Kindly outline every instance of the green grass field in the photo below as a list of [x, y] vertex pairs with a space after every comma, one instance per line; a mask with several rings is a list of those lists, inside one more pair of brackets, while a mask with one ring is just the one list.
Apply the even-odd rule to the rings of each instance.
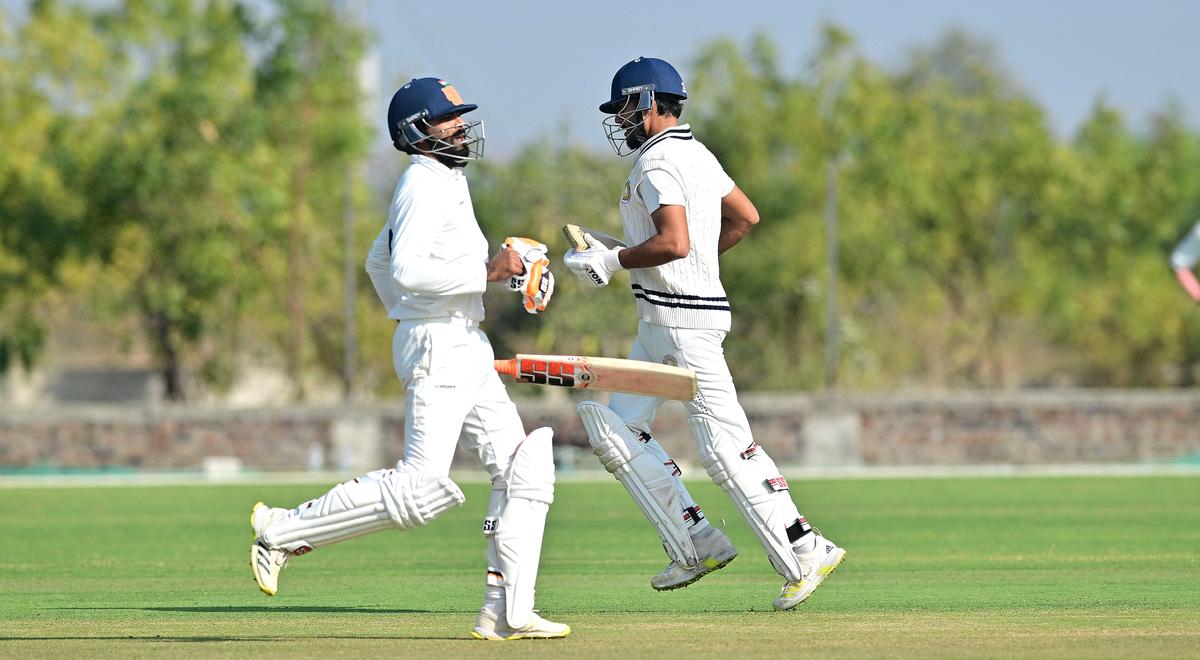
[[482, 593], [484, 540], [479, 530], [488, 486], [466, 483], [467, 504], [418, 531], [377, 533], [295, 559], [282, 575], [280, 596], [269, 598], [257, 591], [247, 566], [249, 507], [258, 499], [285, 506], [322, 493], [328, 485], [40, 488], [0, 488], [0, 657], [272, 656], [507, 657], [917, 657], [1020, 656], [1200, 657], [1200, 477], [1138, 478], [1034, 478], [793, 481], [793, 496], [816, 525], [849, 551], [845, 564], [796, 611], [776, 613], [770, 607], [781, 583], [726, 497], [708, 482], [694, 481], [694, 492], [712, 520], [724, 519], [741, 555], [728, 567], [679, 592], [657, 593], [647, 582], [666, 562], [656, 537], [614, 481], [562, 481], [550, 515], [539, 583], [539, 605], [545, 616], [572, 624], [575, 633], [567, 640], [480, 642], [468, 637]]

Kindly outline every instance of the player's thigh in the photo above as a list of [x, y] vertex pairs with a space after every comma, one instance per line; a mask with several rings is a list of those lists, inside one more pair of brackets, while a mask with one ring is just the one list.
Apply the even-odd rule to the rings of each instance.
[[737, 392], [725, 358], [722, 344], [726, 333], [716, 330], [682, 329], [670, 329], [678, 350], [675, 357], [680, 367], [692, 369], [697, 375], [697, 399], [685, 404], [691, 413], [708, 412], [736, 435], [749, 441], [752, 437], [747, 417], [738, 399]]
[[524, 427], [515, 404], [511, 400], [498, 376], [493, 373], [490, 381], [481, 388], [464, 421], [462, 439], [465, 448], [475, 454], [491, 478], [495, 479], [507, 469], [518, 446], [525, 437]]
[[517, 447], [525, 437], [525, 430], [517, 409], [500, 378], [492, 367], [493, 352], [486, 336], [481, 332], [477, 332], [473, 349], [475, 357], [471, 364], [460, 365], [471, 374], [469, 407], [463, 421], [462, 440], [466, 449], [476, 454], [480, 462], [493, 479], [506, 470]]
[[407, 408], [406, 412], [403, 457], [397, 464], [398, 469], [447, 475], [452, 464], [459, 437], [469, 410], [454, 394], [452, 390], [439, 389], [429, 377], [422, 377], [412, 382], [406, 389]]
[[415, 350], [412, 344], [395, 349], [404, 352], [403, 359], [396, 358], [398, 375], [403, 373], [407, 404], [403, 458], [398, 465], [400, 469], [432, 472], [438, 474], [448, 474], [465, 420], [470, 409], [471, 376], [460, 368], [463, 363], [471, 363], [470, 346], [461, 335], [462, 328], [443, 325], [430, 325], [408, 338], [423, 347]]
[[[613, 393], [610, 397], [608, 407], [620, 416], [631, 427], [643, 432], [650, 433], [652, 424], [663, 401], [662, 399], [627, 393]], [[639, 327], [639, 333], [634, 342], [628, 357], [633, 360], [660, 362], [660, 358], [656, 360], [647, 347], [643, 335], [642, 327]]]

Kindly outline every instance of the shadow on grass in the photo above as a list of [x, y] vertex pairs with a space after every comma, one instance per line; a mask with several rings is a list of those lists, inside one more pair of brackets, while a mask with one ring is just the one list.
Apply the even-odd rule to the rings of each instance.
[[128, 610], [158, 612], [206, 613], [312, 613], [383, 614], [474, 614], [478, 610], [440, 610], [418, 609], [319, 606], [256, 606], [210, 606], [116, 607], [112, 606], [100, 607], [67, 607], [53, 608], [60, 610]]
[[198, 643], [227, 642], [259, 642], [268, 643], [291, 642], [307, 640], [336, 640], [343, 641], [366, 640], [425, 640], [478, 642], [474, 639], [466, 636], [393, 635], [363, 636], [313, 635], [301, 637], [237, 636], [179, 636], [119, 635], [107, 636], [87, 635], [85, 636], [0, 636], [0, 642], [77, 641], [120, 641], [143, 642]]

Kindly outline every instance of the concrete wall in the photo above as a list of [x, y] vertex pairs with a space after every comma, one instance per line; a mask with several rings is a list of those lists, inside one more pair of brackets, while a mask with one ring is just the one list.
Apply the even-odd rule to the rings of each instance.
[[[779, 463], [817, 467], [1170, 462], [1200, 459], [1200, 394], [1166, 391], [1046, 391], [819, 396], [801, 395], [750, 395], [742, 398], [758, 440]], [[328, 469], [362, 471], [392, 464], [403, 450], [403, 406], [398, 404], [345, 407], [292, 407], [244, 410], [179, 408], [79, 407], [0, 410], [0, 467], [10, 469], [127, 467], [146, 470], [202, 469], [216, 461], [262, 470]], [[518, 401], [527, 427], [553, 425], [562, 458], [589, 462], [586, 441], [569, 400]], [[667, 403], [656, 421], [657, 436], [683, 466], [695, 466], [696, 454], [680, 405]], [[475, 467], [475, 460], [460, 449], [457, 461], [462, 467]]]

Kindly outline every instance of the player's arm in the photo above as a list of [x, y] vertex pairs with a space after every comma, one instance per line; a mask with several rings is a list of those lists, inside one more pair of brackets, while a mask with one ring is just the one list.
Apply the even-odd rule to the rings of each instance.
[[690, 240], [685, 207], [671, 204], [658, 206], [651, 214], [651, 218], [658, 232], [641, 244], [621, 250], [618, 255], [621, 266], [627, 269], [656, 267], [687, 256], [690, 249]]
[[1177, 280], [1192, 299], [1197, 302], [1200, 302], [1200, 283], [1193, 271], [1187, 268], [1178, 268], [1174, 271]]
[[664, 166], [645, 171], [636, 188], [636, 194], [644, 202], [657, 232], [641, 244], [619, 251], [620, 264], [625, 268], [646, 268], [659, 266], [686, 257], [690, 250], [690, 240], [683, 185], [678, 173], [674, 168]]
[[389, 222], [382, 229], [373, 242], [365, 262], [365, 269], [380, 300], [386, 309], [390, 310], [398, 301], [398, 297], [394, 289], [390, 270], [391, 228]]
[[751, 200], [735, 184], [733, 189], [721, 199], [721, 213], [722, 217], [720, 234], [718, 240], [718, 254], [722, 254], [742, 240], [754, 225], [759, 222], [759, 215]]
[[677, 173], [666, 168], [657, 168], [643, 172], [642, 179], [636, 187], [636, 195], [644, 203], [657, 232], [642, 243], [628, 247], [612, 249], [593, 239], [589, 241], [591, 247], [583, 251], [569, 250], [563, 259], [567, 267], [581, 279], [601, 287], [607, 285], [614, 273], [622, 269], [649, 268], [659, 266], [686, 257], [690, 251], [690, 238], [683, 186]]
[[460, 260], [449, 260], [435, 252], [436, 236], [441, 226], [439, 220], [447, 214], [440, 201], [416, 190], [405, 189], [398, 192], [393, 204], [391, 224], [392, 236], [390, 263], [391, 274], [396, 284], [402, 291], [430, 295], [448, 295], [484, 292], [489, 276], [488, 263], [464, 263]]

